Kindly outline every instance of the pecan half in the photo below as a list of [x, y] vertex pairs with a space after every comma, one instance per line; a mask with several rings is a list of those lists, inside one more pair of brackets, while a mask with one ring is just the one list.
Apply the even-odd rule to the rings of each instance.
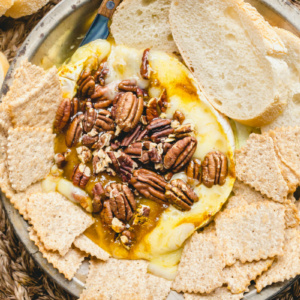
[[134, 79], [130, 79], [132, 80], [124, 80], [120, 82], [118, 86], [119, 90], [125, 91], [128, 92], [135, 92], [136, 94], [137, 90], [137, 81]]
[[126, 135], [122, 140], [120, 145], [124, 147], [126, 147], [130, 145], [130, 144], [135, 142], [138, 141], [142, 140], [146, 135], [148, 131], [147, 129], [145, 130], [142, 129], [142, 125], [140, 124], [138, 124], [136, 128], [132, 131], [127, 134]]
[[143, 79], [144, 79], [148, 80], [150, 77], [150, 71], [149, 58], [149, 53], [150, 49], [148, 48], [146, 49], [145, 49], [143, 53], [141, 66], [140, 69], [140, 73]]
[[97, 113], [95, 109], [93, 108], [88, 108], [84, 115], [83, 122], [82, 120], [83, 125], [83, 129], [86, 133], [87, 132], [91, 131], [96, 121], [97, 117]]
[[90, 146], [94, 144], [98, 141], [99, 137], [99, 133], [98, 132], [94, 127], [91, 131], [84, 135], [83, 135], [82, 139], [82, 143], [83, 145]]
[[205, 186], [209, 188], [213, 186], [215, 184], [222, 185], [225, 183], [228, 172], [228, 163], [227, 158], [222, 152], [218, 151], [214, 151], [207, 154], [204, 159], [202, 163], [202, 181]]
[[164, 168], [167, 170], [172, 169], [172, 171], [177, 172], [185, 166], [191, 159], [196, 150], [197, 144], [197, 140], [193, 137], [186, 137], [183, 139], [178, 141], [169, 149], [164, 158]]
[[158, 143], [164, 141], [168, 136], [174, 132], [174, 130], [175, 129], [171, 128], [171, 120], [158, 118], [159, 119], [154, 119], [147, 127], [148, 131], [150, 131], [149, 135], [152, 141], [156, 143]]
[[109, 70], [107, 66], [107, 62], [102, 62], [99, 67], [97, 71], [95, 72], [94, 77], [100, 84], [100, 85], [104, 86], [105, 84], [105, 78], [109, 72]]
[[190, 210], [193, 203], [199, 201], [198, 197], [190, 186], [180, 179], [175, 179], [166, 185], [166, 191], [165, 195], [168, 201], [175, 207], [179, 210], [183, 211], [187, 211]]
[[129, 92], [128, 92], [123, 95], [120, 98], [117, 103], [116, 117], [115, 120], [120, 129], [126, 132], [128, 132], [134, 129], [137, 125], [140, 119], [143, 112], [143, 98], [141, 97], [137, 98], [133, 93]]
[[105, 192], [103, 188], [103, 187], [99, 181], [98, 183], [96, 183], [92, 191], [93, 197], [92, 204], [93, 208], [93, 212], [96, 213], [100, 212], [102, 210], [103, 206], [103, 200], [105, 197]]
[[85, 146], [81, 146], [77, 148], [76, 149], [76, 150], [79, 160], [84, 164], [90, 161], [92, 157], [92, 154], [90, 149]]
[[166, 202], [165, 193], [165, 187], [167, 183], [164, 178], [156, 173], [153, 172], [146, 169], [140, 169], [133, 172], [133, 176], [130, 181], [130, 182], [138, 192], [146, 198], [157, 202], [160, 203]]
[[106, 132], [99, 136], [99, 137], [98, 141], [91, 147], [94, 149], [102, 149], [110, 145], [110, 142], [113, 137], [114, 132]]
[[189, 123], [178, 126], [174, 131], [175, 137], [178, 139], [185, 138], [183, 137], [190, 136], [194, 131], [194, 125]]
[[114, 131], [115, 128], [114, 123], [111, 117], [111, 113], [108, 111], [103, 109], [98, 111], [97, 119], [95, 122], [95, 127], [99, 132], [106, 131]]
[[201, 161], [198, 159], [192, 159], [187, 166], [186, 171], [187, 176], [188, 178], [188, 182], [193, 184], [194, 180], [200, 181], [198, 182], [201, 183]]
[[66, 133], [65, 140], [67, 146], [70, 147], [71, 147], [77, 144], [82, 133], [83, 129], [82, 123], [83, 115], [79, 115], [75, 117], [71, 123]]
[[109, 90], [109, 88], [98, 85], [98, 86], [95, 87], [95, 91], [94, 92], [91, 96], [92, 101], [93, 100], [95, 109], [106, 108], [112, 104], [113, 102], [113, 100], [108, 99], [105, 95]]
[[136, 202], [133, 194], [129, 187], [125, 184], [111, 183], [105, 188], [105, 193], [106, 195], [109, 199], [111, 209], [114, 217], [124, 222], [128, 222], [132, 217], [134, 212], [136, 209]]
[[91, 176], [91, 173], [90, 168], [85, 165], [81, 163], [81, 164], [75, 166], [71, 178], [75, 186], [79, 186], [81, 188], [85, 188]]
[[185, 115], [179, 110], [176, 110], [173, 115], [173, 119], [176, 120], [181, 124], [182, 124], [185, 119]]
[[158, 118], [159, 114], [157, 108], [157, 100], [156, 98], [151, 98], [147, 104], [146, 113], [147, 121], [150, 122], [154, 119], [157, 118]]
[[78, 95], [81, 97], [87, 97], [91, 96], [94, 92], [95, 88], [95, 80], [93, 76], [91, 74], [91, 70], [89, 69], [85, 69], [81, 74], [79, 79], [77, 83], [78, 87]]
[[161, 112], [165, 113], [168, 107], [168, 103], [166, 90], [164, 89], [161, 94], [159, 100], [158, 98], [158, 102], [157, 102]]
[[113, 106], [111, 110], [111, 114], [113, 119], [115, 119], [116, 116], [117, 104], [119, 100], [124, 93], [125, 92], [121, 92], [117, 94], [113, 100]]

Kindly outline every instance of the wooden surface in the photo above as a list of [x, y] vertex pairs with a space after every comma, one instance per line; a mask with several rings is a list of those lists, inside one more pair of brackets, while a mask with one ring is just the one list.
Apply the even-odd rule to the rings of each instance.
[[100, 7], [98, 11], [98, 14], [102, 15], [110, 19], [112, 16], [115, 10], [121, 1], [122, 0], [103, 0]]

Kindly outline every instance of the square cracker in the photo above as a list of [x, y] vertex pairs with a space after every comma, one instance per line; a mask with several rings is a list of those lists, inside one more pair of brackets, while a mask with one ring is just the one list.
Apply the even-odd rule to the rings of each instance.
[[39, 82], [29, 93], [25, 93], [22, 97], [12, 98], [9, 104], [8, 103], [10, 113], [14, 127], [20, 127], [24, 126], [35, 127], [42, 127], [52, 129], [58, 107], [62, 100], [62, 94], [59, 79], [56, 68], [52, 68], [41, 78]]
[[53, 192], [49, 193], [39, 193], [30, 195], [28, 199], [27, 210], [29, 220], [45, 248], [50, 251], [58, 251], [60, 255], [64, 256], [69, 250], [75, 239], [94, 223], [94, 220], [77, 205], [73, 203], [57, 192]]
[[224, 283], [226, 283], [229, 289], [232, 293], [237, 294], [245, 292], [250, 284], [252, 280], [254, 280], [265, 271], [269, 269], [272, 264], [274, 259], [269, 259], [265, 260], [261, 260], [256, 262], [246, 263], [242, 263], [238, 260], [233, 266], [227, 267], [223, 270], [224, 278]]
[[244, 147], [236, 151], [236, 174], [238, 179], [248, 184], [256, 190], [278, 202], [284, 202], [288, 193], [288, 186], [281, 173], [281, 169], [278, 165], [276, 154], [274, 148], [273, 140], [269, 137], [265, 135], [251, 134]]
[[90, 265], [90, 269], [86, 283], [86, 288], [80, 296], [79, 300], [93, 300], [97, 299], [122, 300], [162, 300], [166, 298], [170, 291], [171, 281], [166, 280], [147, 273], [147, 262], [142, 260], [122, 260], [111, 258], [105, 262], [95, 260], [91, 260]]
[[187, 300], [239, 300], [243, 298], [243, 293], [237, 294], [232, 294], [226, 287], [222, 287], [215, 290], [215, 291], [209, 294], [191, 294], [185, 293], [184, 295], [184, 299]]
[[283, 162], [292, 170], [293, 170], [300, 180], [300, 127], [283, 127], [281, 128], [277, 128], [276, 130], [272, 130], [268, 132], [269, 136], [273, 139], [276, 151]]
[[291, 228], [286, 231], [286, 237], [284, 249], [284, 255], [277, 258], [270, 269], [262, 274], [256, 281], [256, 288], [259, 293], [264, 287], [265, 287], [273, 283], [280, 282], [296, 277], [295, 276], [300, 274], [300, 231], [295, 228]]
[[8, 171], [5, 160], [1, 159], [0, 162], [0, 186], [1, 190], [5, 195], [7, 198], [11, 199], [13, 196], [15, 192], [12, 188], [10, 184]]
[[206, 233], [194, 233], [190, 240], [188, 241], [183, 250], [177, 273], [171, 288], [178, 292], [197, 293], [210, 293], [223, 284], [223, 277], [222, 270], [225, 266], [223, 255], [217, 237], [211, 232]]
[[224, 253], [226, 265], [233, 265], [237, 259], [244, 263], [276, 256], [283, 254], [284, 237], [285, 227], [285, 209], [280, 205], [276, 203], [267, 201], [269, 202], [260, 202], [241, 207], [233, 208], [220, 213], [215, 220], [217, 235]]
[[84, 252], [101, 260], [105, 261], [109, 259], [110, 255], [110, 254], [105, 251], [99, 246], [93, 242], [93, 241], [83, 234], [82, 234], [76, 238], [74, 242], [74, 246]]
[[54, 153], [54, 141], [55, 135], [49, 130], [38, 128], [21, 127], [21, 128], [10, 129], [8, 133], [8, 147], [7, 154], [9, 174], [10, 181], [13, 188], [14, 189], [19, 192], [23, 191], [32, 184], [44, 178], [50, 171], [51, 166], [53, 165]]
[[75, 248], [70, 249], [65, 256], [61, 256], [58, 252], [47, 251], [39, 239], [35, 231], [30, 226], [29, 231], [29, 235], [30, 239], [34, 242], [45, 259], [50, 263], [61, 273], [69, 280], [73, 278], [76, 272], [79, 268], [86, 256], [85, 253]]
[[30, 63], [25, 59], [16, 70], [14, 76], [14, 80], [7, 94], [3, 97], [2, 102], [6, 105], [13, 101], [17, 101], [21, 97], [28, 93], [37, 86], [40, 81], [46, 74], [46, 73], [42, 68]]
[[10, 201], [13, 205], [19, 212], [23, 217], [25, 220], [28, 220], [27, 207], [28, 199], [31, 194], [40, 193], [42, 192], [42, 183], [40, 182], [38, 182], [28, 187], [24, 192], [16, 193], [15, 193], [11, 196]]

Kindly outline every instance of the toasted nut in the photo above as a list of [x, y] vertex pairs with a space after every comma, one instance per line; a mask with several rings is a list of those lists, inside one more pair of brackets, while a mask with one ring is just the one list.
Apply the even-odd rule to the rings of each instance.
[[144, 50], [142, 58], [142, 63], [140, 69], [140, 73], [142, 77], [143, 78], [147, 80], [150, 78], [150, 71], [149, 58], [149, 53], [150, 49], [148, 48]]
[[148, 220], [150, 213], [150, 207], [145, 205], [140, 205], [137, 209], [135, 214], [134, 217], [132, 224], [134, 226], [141, 225], [148, 221]]
[[171, 128], [171, 120], [158, 118], [156, 119], [155, 119], [147, 126], [148, 132], [149, 130], [149, 135], [152, 141], [156, 143], [162, 142], [162, 141], [166, 140], [167, 137], [175, 131], [173, 130], [175, 129]]
[[93, 212], [96, 213], [100, 212], [102, 209], [103, 205], [102, 201], [105, 197], [105, 192], [100, 182], [99, 182], [97, 183], [96, 183], [92, 191], [93, 197], [92, 203], [93, 207]]
[[67, 131], [66, 134], [65, 138], [66, 144], [69, 147], [71, 147], [77, 144], [81, 135], [83, 130], [82, 125], [82, 123], [83, 115], [78, 115], [78, 116], [74, 118]]
[[153, 119], [158, 118], [159, 114], [157, 108], [157, 99], [155, 98], [151, 98], [153, 99], [150, 99], [147, 105], [146, 112], [147, 121], [150, 122], [153, 120]]
[[97, 119], [97, 113], [95, 109], [94, 108], [90, 108], [85, 112], [84, 117], [82, 122], [83, 124], [83, 129], [86, 133], [87, 132], [91, 131]]
[[228, 172], [228, 168], [227, 164], [228, 164], [227, 158], [222, 152], [218, 151], [214, 151], [207, 154], [204, 159], [202, 163], [202, 181], [204, 185], [210, 188], [211, 187], [215, 184], [222, 185], [225, 183]]
[[194, 180], [197, 180], [200, 184], [201, 182], [201, 161], [198, 159], [194, 159], [190, 161], [186, 169], [186, 173], [188, 178], [188, 182], [190, 183], [194, 183]]
[[181, 124], [182, 124], [185, 119], [185, 117], [183, 113], [179, 110], [176, 110], [173, 115], [173, 119], [176, 120]]
[[95, 127], [99, 132], [106, 131], [114, 131], [115, 128], [114, 123], [111, 117], [111, 113], [108, 111], [103, 109], [98, 111], [98, 115], [96, 120], [95, 123]]
[[63, 99], [57, 110], [57, 111], [54, 124], [54, 128], [58, 131], [60, 131], [65, 127], [69, 120], [71, 115], [71, 100], [67, 98], [65, 99]]
[[165, 192], [166, 197], [171, 204], [178, 209], [182, 211], [186, 211], [190, 210], [193, 203], [198, 201], [198, 197], [189, 185], [186, 184], [183, 180], [179, 179], [175, 179], [166, 185], [166, 194]]
[[158, 100], [158, 105], [160, 109], [161, 112], [164, 113], [165, 113], [168, 107], [168, 103], [166, 90], [164, 89], [161, 94], [159, 99]]
[[100, 84], [100, 85], [104, 86], [105, 84], [105, 78], [106, 76], [109, 72], [109, 70], [107, 66], [107, 62], [102, 62], [99, 67], [97, 71], [95, 72], [94, 77]]
[[84, 164], [85, 164], [91, 160], [92, 156], [91, 150], [85, 146], [81, 146], [77, 148], [76, 147], [77, 154], [80, 161]]
[[111, 227], [116, 233], [120, 233], [124, 230], [125, 230], [126, 227], [125, 224], [115, 217], [112, 220]]
[[133, 79], [131, 80], [124, 80], [120, 82], [118, 86], [119, 90], [121, 90], [129, 92], [129, 91], [132, 92], [137, 92], [137, 81]]
[[121, 235], [120, 238], [120, 240], [123, 246], [128, 250], [130, 250], [131, 246], [133, 245], [134, 235], [131, 231], [127, 230], [124, 230]]
[[91, 176], [91, 172], [89, 167], [88, 167], [83, 164], [79, 164], [74, 167], [73, 173], [71, 178], [75, 186], [79, 186], [81, 188], [85, 188], [85, 187], [89, 180]]

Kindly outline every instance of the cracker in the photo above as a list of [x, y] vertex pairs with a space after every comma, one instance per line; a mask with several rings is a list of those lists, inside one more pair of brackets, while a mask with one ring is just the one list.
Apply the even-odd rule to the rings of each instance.
[[273, 139], [276, 151], [281, 159], [298, 177], [300, 180], [300, 127], [284, 127], [282, 128], [278, 128], [274, 130], [269, 131], [269, 136]]
[[12, 122], [15, 127], [29, 126], [30, 127], [42, 127], [52, 129], [56, 114], [57, 109], [62, 99], [62, 94], [58, 75], [57, 74], [57, 69], [54, 67], [47, 72], [45, 76], [42, 77], [36, 87], [35, 87], [28, 93], [26, 93], [22, 96], [12, 100], [8, 105], [10, 114], [12, 118]]
[[210, 293], [223, 284], [223, 278], [222, 269], [225, 267], [223, 255], [217, 239], [211, 232], [207, 233], [194, 233], [190, 240], [186, 244], [183, 251], [176, 276], [172, 286], [173, 289], [178, 292], [199, 293]]
[[55, 135], [51, 133], [51, 130], [23, 127], [20, 128], [10, 129], [8, 139], [8, 148], [7, 152], [8, 156], [8, 162], [9, 176], [12, 187], [18, 192], [23, 191], [32, 184], [44, 178], [50, 171], [51, 166], [53, 165], [54, 151], [54, 141]]
[[18, 101], [18, 99], [33, 90], [37, 86], [41, 79], [45, 76], [46, 72], [42, 68], [30, 63], [26, 59], [20, 63], [20, 67], [17, 68], [14, 75], [14, 80], [7, 94], [2, 98], [2, 103], [6, 105], [14, 101]]
[[251, 134], [244, 147], [236, 151], [236, 174], [238, 179], [248, 184], [256, 190], [278, 202], [284, 202], [287, 196], [288, 191], [288, 187], [281, 173], [281, 171], [277, 163], [277, 159], [272, 139], [265, 135]]
[[252, 280], [254, 280], [265, 271], [269, 269], [275, 259], [269, 259], [265, 260], [261, 260], [256, 262], [246, 263], [242, 264], [239, 260], [233, 266], [227, 267], [223, 270], [224, 278], [225, 278], [224, 283], [226, 283], [228, 287], [232, 293], [237, 294], [245, 292], [250, 284]]
[[39, 239], [35, 231], [30, 226], [29, 231], [29, 238], [33, 241], [40, 251], [45, 259], [50, 263], [61, 273], [69, 280], [73, 278], [76, 272], [79, 268], [86, 256], [86, 254], [77, 249], [70, 249], [65, 256], [61, 256], [58, 252], [47, 251]]
[[185, 293], [184, 295], [184, 299], [187, 300], [239, 300], [243, 298], [243, 293], [237, 294], [232, 294], [226, 287], [222, 287], [215, 290], [215, 291], [210, 294], [191, 294]]
[[121, 300], [162, 300], [166, 298], [170, 291], [171, 281], [166, 280], [147, 273], [147, 262], [142, 260], [122, 260], [111, 258], [105, 262], [95, 260], [91, 260], [90, 265], [90, 269], [86, 283], [86, 288], [80, 296], [79, 300], [93, 300], [98, 299]]
[[293, 278], [300, 274], [300, 231], [295, 228], [287, 229], [286, 238], [286, 242], [284, 248], [284, 255], [277, 258], [277, 259], [273, 264], [271, 268], [260, 276], [256, 281], [256, 285], [255, 286], [258, 292], [259, 292], [265, 287], [273, 283], [280, 282]]
[[8, 129], [12, 126], [11, 121], [10, 115], [9, 114], [7, 105], [6, 105], [3, 103], [1, 103], [0, 106], [0, 118], [1, 124], [7, 135], [7, 133]]
[[5, 195], [8, 198], [12, 198], [15, 192], [12, 188], [10, 184], [9, 178], [8, 171], [6, 164], [4, 160], [1, 160], [0, 163], [0, 186], [1, 190]]
[[19, 212], [23, 217], [25, 220], [28, 220], [27, 208], [28, 198], [31, 194], [39, 193], [42, 192], [42, 186], [41, 182], [38, 182], [28, 187], [24, 192], [16, 193], [15, 193], [11, 196], [10, 201], [13, 205]]
[[76, 238], [74, 242], [74, 246], [84, 252], [101, 260], [105, 261], [109, 259], [110, 255], [99, 246], [93, 242], [93, 241], [83, 234], [82, 234]]
[[217, 235], [224, 253], [226, 265], [233, 265], [237, 259], [244, 263], [267, 258], [283, 254], [284, 235], [285, 225], [285, 211], [280, 204], [269, 202], [260, 202], [241, 207], [233, 208], [222, 213], [215, 219]]
[[70, 201], [60, 194], [56, 192], [49, 193], [40, 193], [29, 195], [27, 206], [27, 211], [30, 222], [44, 246], [47, 250], [56, 251], [63, 256], [67, 253], [76, 238], [95, 222], [94, 220], [78, 206]]
[[287, 228], [291, 227], [296, 227], [299, 225], [300, 219], [298, 214], [298, 210], [296, 205], [290, 201], [288, 203], [284, 204], [286, 210], [285, 211], [285, 218], [286, 226]]
[[235, 208], [237, 207], [241, 207], [247, 205], [248, 205], [248, 203], [243, 197], [239, 196], [231, 196], [227, 201], [226, 206], [226, 210], [229, 209]]

